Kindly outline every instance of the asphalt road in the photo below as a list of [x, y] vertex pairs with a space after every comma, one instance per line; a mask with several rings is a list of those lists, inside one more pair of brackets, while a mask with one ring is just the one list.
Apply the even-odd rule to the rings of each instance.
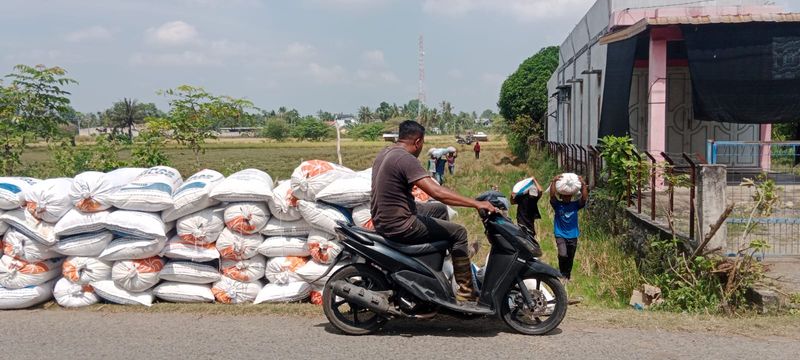
[[800, 342], [786, 338], [768, 339], [714, 334], [647, 330], [602, 328], [590, 323], [566, 322], [554, 334], [540, 337], [530, 337], [509, 332], [501, 322], [485, 319], [466, 321], [447, 318], [423, 322], [399, 321], [390, 324], [378, 335], [358, 337], [342, 336], [331, 329], [323, 317], [281, 316], [228, 316], [188, 314], [120, 313], [33, 310], [0, 312], [0, 358], [7, 359], [233, 359], [469, 359], [678, 359], [741, 358], [796, 359], [800, 350]]

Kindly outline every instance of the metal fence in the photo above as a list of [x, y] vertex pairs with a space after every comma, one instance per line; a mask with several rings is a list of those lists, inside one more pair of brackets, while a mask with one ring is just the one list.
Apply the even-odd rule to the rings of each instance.
[[[633, 154], [643, 165], [635, 171], [639, 171], [638, 182], [629, 184], [625, 191], [624, 198], [629, 209], [645, 216], [664, 227], [691, 239], [695, 238], [696, 200], [696, 186], [697, 165], [706, 163], [705, 159], [699, 154], [653, 152], [641, 151]], [[587, 146], [544, 141], [535, 143], [543, 150], [547, 151], [564, 171], [569, 171], [584, 176], [590, 188], [606, 182], [610, 176], [610, 169], [603, 159], [601, 146]], [[669, 180], [685, 174], [688, 182], [685, 187], [680, 187]], [[658, 166], [662, 158], [668, 165]], [[668, 174], [673, 176], [665, 176], [664, 171]]]
[[[764, 251], [764, 255], [800, 255], [800, 165], [800, 142], [757, 142], [709, 141], [707, 148], [708, 158], [711, 163], [727, 165], [728, 201], [737, 204], [727, 220], [728, 228], [728, 251], [732, 252], [747, 246], [752, 240], [759, 240], [768, 244], [769, 248]], [[756, 186], [745, 186], [751, 179]]]

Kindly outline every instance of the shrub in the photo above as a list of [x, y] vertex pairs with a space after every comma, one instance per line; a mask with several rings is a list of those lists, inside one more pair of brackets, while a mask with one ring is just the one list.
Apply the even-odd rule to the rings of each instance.
[[282, 141], [286, 139], [290, 134], [291, 128], [288, 123], [284, 120], [279, 118], [273, 118], [268, 120], [265, 126], [261, 130], [261, 136], [267, 138], [273, 139], [278, 141]]
[[365, 124], [360, 124], [355, 126], [349, 130], [348, 134], [353, 138], [368, 141], [373, 141], [377, 140], [381, 137], [384, 132], [384, 124], [378, 122], [373, 123]]

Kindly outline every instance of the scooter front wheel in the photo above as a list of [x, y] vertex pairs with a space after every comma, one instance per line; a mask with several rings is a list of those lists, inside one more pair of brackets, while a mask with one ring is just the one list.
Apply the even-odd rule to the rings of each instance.
[[[348, 335], [365, 335], [374, 332], [386, 321], [384, 317], [370, 310], [349, 302], [333, 293], [332, 289], [326, 284], [323, 294], [323, 311], [329, 321], [335, 328]], [[352, 264], [344, 267], [332, 275], [327, 284], [342, 280], [369, 290], [378, 291], [388, 290], [388, 284], [383, 273], [365, 264]]]
[[567, 293], [562, 283], [555, 277], [542, 274], [522, 279], [531, 301], [526, 300], [519, 284], [514, 284], [508, 291], [503, 299], [501, 306], [501, 317], [508, 326], [521, 333], [528, 335], [542, 335], [548, 333], [557, 327], [565, 317], [568, 304]]

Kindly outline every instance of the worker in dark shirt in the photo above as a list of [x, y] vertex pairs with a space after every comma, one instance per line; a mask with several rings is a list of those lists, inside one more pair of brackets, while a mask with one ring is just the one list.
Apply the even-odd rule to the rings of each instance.
[[538, 202], [541, 196], [543, 190], [541, 186], [538, 182], [535, 177], [531, 177], [531, 182], [516, 193], [512, 193], [511, 199], [511, 203], [518, 205], [516, 218], [518, 226], [525, 229], [530, 235], [535, 236], [536, 233], [534, 223], [536, 219], [541, 219], [541, 215], [538, 208]]
[[458, 286], [456, 297], [458, 301], [476, 301], [477, 297], [473, 287], [471, 267], [469, 256], [467, 230], [463, 226], [444, 220], [439, 216], [432, 216], [432, 211], [421, 204], [416, 203], [412, 194], [412, 188], [416, 186], [433, 198], [447, 205], [473, 208], [493, 213], [499, 211], [490, 203], [465, 197], [436, 183], [430, 176], [417, 159], [423, 148], [425, 129], [417, 122], [409, 120], [400, 124], [398, 144], [382, 149], [373, 163], [371, 204], [371, 211], [376, 232], [392, 241], [405, 244], [421, 244], [444, 240], [449, 242], [456, 282]]

